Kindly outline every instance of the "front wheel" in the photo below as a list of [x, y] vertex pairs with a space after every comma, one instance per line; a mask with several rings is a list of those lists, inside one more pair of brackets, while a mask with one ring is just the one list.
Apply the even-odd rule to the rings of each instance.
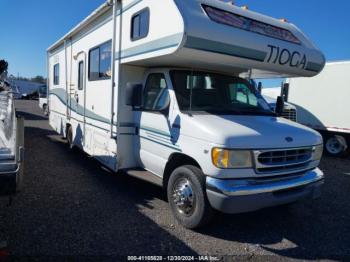
[[167, 194], [170, 207], [174, 216], [180, 224], [189, 229], [199, 228], [210, 222], [214, 212], [207, 198], [205, 187], [205, 177], [199, 168], [189, 165], [180, 167], [174, 170], [170, 177], [167, 188]]
[[48, 116], [49, 114], [48, 105], [44, 105], [43, 108], [43, 112], [45, 116]]

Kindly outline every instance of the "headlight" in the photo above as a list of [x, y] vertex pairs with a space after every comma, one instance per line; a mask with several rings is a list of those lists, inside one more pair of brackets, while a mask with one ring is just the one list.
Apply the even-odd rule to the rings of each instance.
[[212, 160], [214, 165], [219, 168], [229, 169], [230, 168], [251, 168], [252, 166], [252, 158], [251, 151], [241, 150], [230, 150], [218, 148], [213, 148], [212, 153]]
[[313, 160], [321, 160], [323, 152], [323, 144], [315, 146], [313, 148], [312, 156]]

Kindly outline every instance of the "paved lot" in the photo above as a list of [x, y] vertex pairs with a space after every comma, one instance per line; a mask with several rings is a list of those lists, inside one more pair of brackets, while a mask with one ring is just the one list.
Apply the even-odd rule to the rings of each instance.
[[11, 207], [6, 207], [7, 199], [0, 199], [0, 257], [2, 246], [5, 251], [17, 256], [43, 256], [61, 258], [60, 256], [102, 256], [106, 258], [121, 255], [189, 255], [193, 254], [234, 255], [243, 258], [268, 259], [350, 259], [350, 159], [323, 158], [322, 167], [326, 174], [326, 182], [322, 196], [319, 200], [300, 203], [288, 208], [273, 208], [253, 213], [237, 215], [218, 215], [213, 224], [197, 232], [186, 230], [177, 224], [169, 211], [165, 196], [160, 188], [128, 177], [112, 174], [102, 169], [97, 162], [82, 153], [69, 152], [64, 142], [49, 128], [47, 120], [41, 113], [35, 102], [29, 101], [19, 101], [17, 107], [26, 120], [25, 138], [26, 152], [25, 168], [26, 172], [24, 191], [16, 196]]

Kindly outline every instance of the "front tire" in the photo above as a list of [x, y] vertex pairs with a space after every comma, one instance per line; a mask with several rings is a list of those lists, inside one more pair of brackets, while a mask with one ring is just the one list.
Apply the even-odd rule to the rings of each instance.
[[193, 229], [201, 227], [210, 222], [214, 212], [209, 202], [206, 194], [205, 185], [206, 178], [200, 169], [194, 166], [187, 165], [178, 168], [174, 170], [170, 177], [167, 188], [167, 194], [170, 207], [174, 216], [179, 223], [186, 228]]
[[48, 116], [49, 114], [48, 105], [44, 105], [43, 108], [43, 112], [45, 116]]

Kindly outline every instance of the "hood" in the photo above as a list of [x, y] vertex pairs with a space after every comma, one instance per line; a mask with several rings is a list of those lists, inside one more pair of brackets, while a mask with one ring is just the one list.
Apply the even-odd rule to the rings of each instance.
[[322, 138], [318, 132], [294, 122], [281, 118], [266, 116], [252, 116], [222, 115], [198, 114], [192, 116], [184, 115], [182, 119], [181, 130], [181, 134], [189, 136], [227, 147], [241, 149], [271, 149], [299, 147], [315, 145], [322, 143]]

